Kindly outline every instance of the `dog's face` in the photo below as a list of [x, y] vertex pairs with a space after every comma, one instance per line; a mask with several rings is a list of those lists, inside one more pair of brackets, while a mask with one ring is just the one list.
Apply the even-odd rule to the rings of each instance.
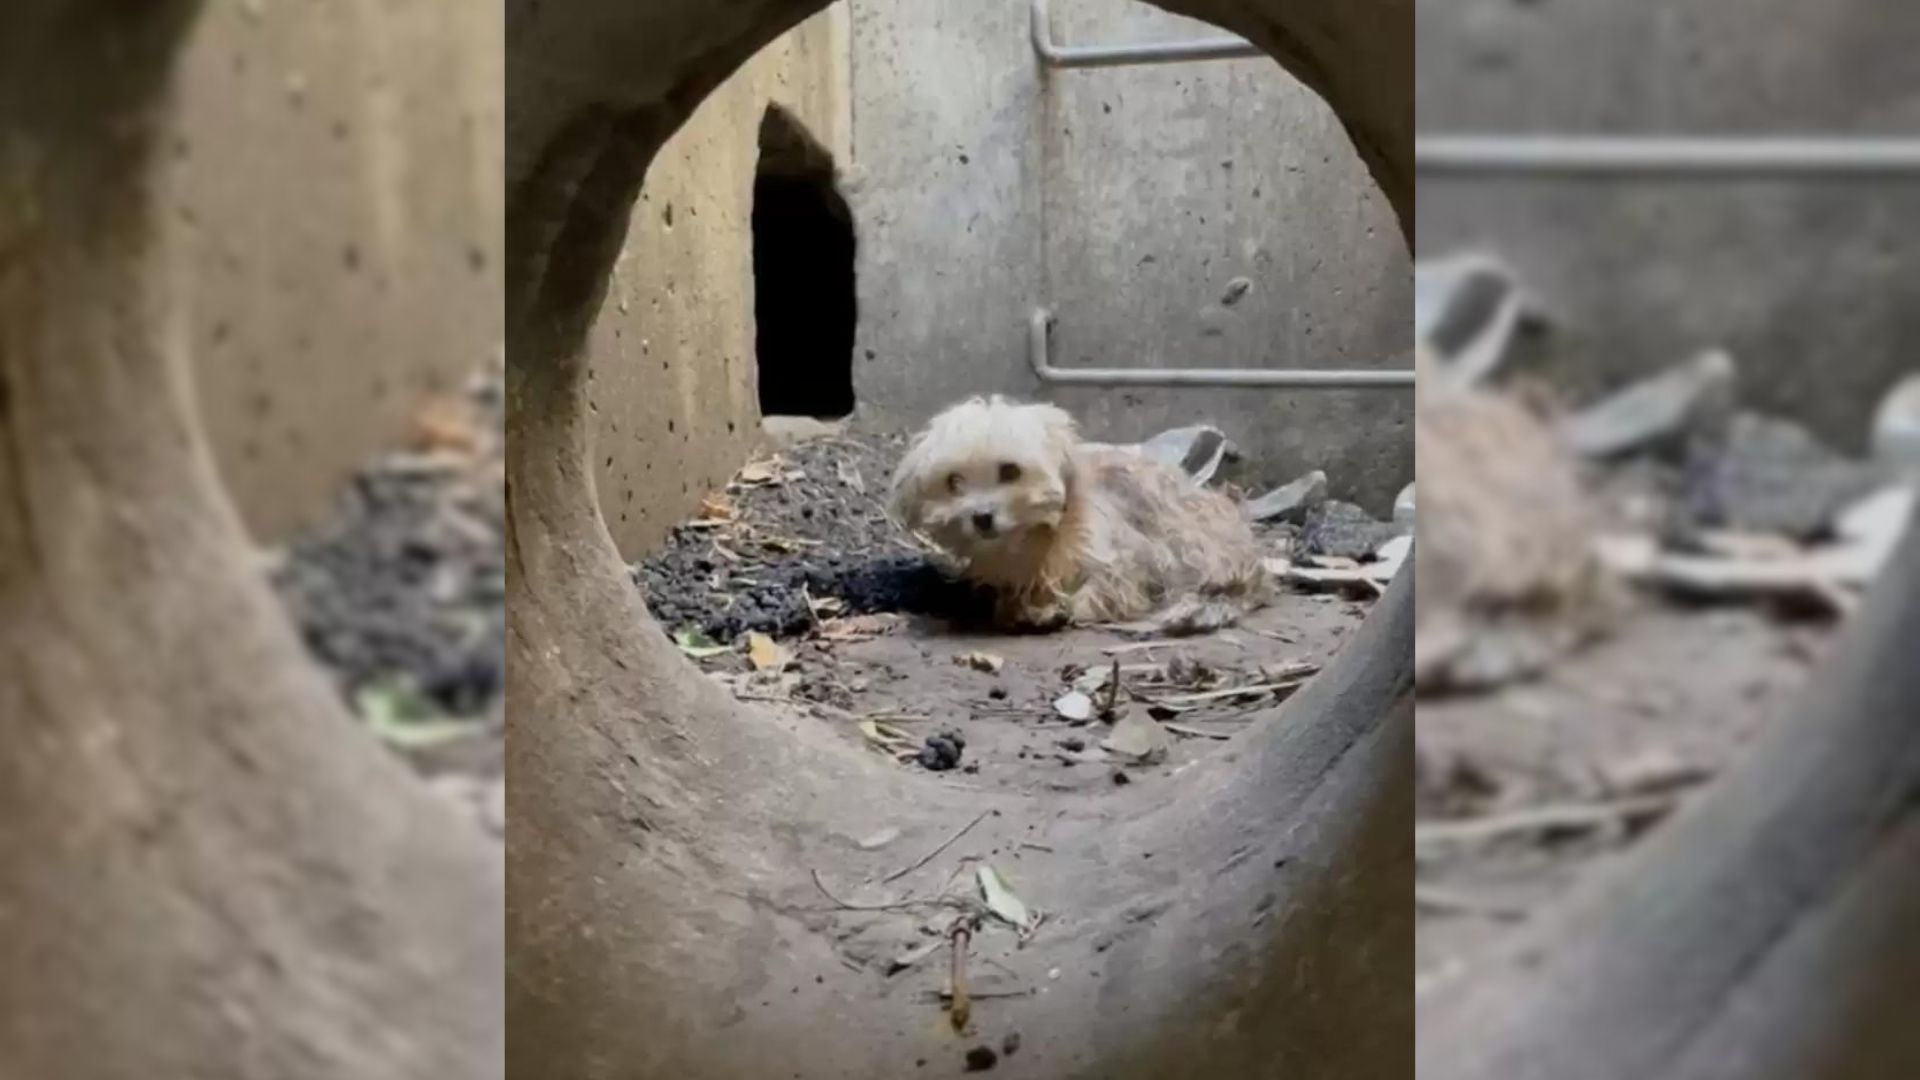
[[908, 527], [926, 534], [947, 549], [963, 556], [977, 556], [1030, 540], [1039, 531], [1058, 527], [1067, 506], [1072, 482], [1072, 451], [1076, 441], [1073, 419], [1051, 405], [1018, 404], [996, 397], [966, 401], [937, 415], [902, 459], [893, 479], [893, 510]]

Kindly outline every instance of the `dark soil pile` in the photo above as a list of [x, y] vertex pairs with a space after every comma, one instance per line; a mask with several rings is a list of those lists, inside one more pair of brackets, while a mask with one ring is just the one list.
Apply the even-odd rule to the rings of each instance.
[[501, 457], [503, 442], [501, 385], [497, 373], [476, 378], [461, 402], [438, 402], [423, 411], [412, 451], [381, 457], [358, 472], [343, 495], [333, 519], [290, 542], [272, 580], [310, 649], [350, 701], [369, 684], [404, 683], [447, 714], [472, 717], [485, 713], [502, 693], [504, 673], [504, 490]]
[[991, 596], [959, 580], [885, 515], [886, 486], [904, 445], [898, 436], [846, 436], [803, 443], [745, 468], [723, 492], [710, 497], [704, 518], [676, 527], [658, 554], [633, 566], [633, 575], [656, 619], [670, 632], [695, 628], [721, 644], [753, 631], [784, 637], [801, 634], [823, 613], [841, 615], [898, 612], [934, 615], [965, 623], [979, 622], [991, 611]]

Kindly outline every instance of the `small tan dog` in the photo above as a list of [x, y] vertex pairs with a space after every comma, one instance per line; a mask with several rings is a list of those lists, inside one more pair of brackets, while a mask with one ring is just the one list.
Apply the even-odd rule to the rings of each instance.
[[1071, 416], [1052, 405], [1016, 403], [998, 396], [966, 400], [937, 415], [911, 445], [892, 478], [893, 512], [909, 528], [927, 536], [963, 562], [967, 578], [996, 590], [996, 621], [1010, 628], [1146, 620], [1160, 630], [1197, 632], [1225, 625], [1265, 600], [1268, 582], [1260, 547], [1237, 507], [1223, 495], [1200, 487], [1179, 470], [1128, 449], [1081, 442]]

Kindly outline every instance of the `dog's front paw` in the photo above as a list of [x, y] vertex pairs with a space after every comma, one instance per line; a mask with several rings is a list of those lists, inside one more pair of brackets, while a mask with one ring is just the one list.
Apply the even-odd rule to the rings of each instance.
[[1041, 606], [1029, 606], [1012, 609], [1003, 613], [1003, 623], [1008, 629], [1032, 633], [1047, 633], [1066, 628], [1071, 622], [1071, 615], [1064, 605], [1052, 604]]

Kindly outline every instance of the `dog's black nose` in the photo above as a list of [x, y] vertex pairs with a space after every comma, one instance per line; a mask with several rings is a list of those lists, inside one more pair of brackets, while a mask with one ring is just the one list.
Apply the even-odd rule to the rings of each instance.
[[977, 531], [983, 534], [990, 535], [994, 532], [994, 516], [989, 513], [977, 513], [972, 516], [972, 521]]

